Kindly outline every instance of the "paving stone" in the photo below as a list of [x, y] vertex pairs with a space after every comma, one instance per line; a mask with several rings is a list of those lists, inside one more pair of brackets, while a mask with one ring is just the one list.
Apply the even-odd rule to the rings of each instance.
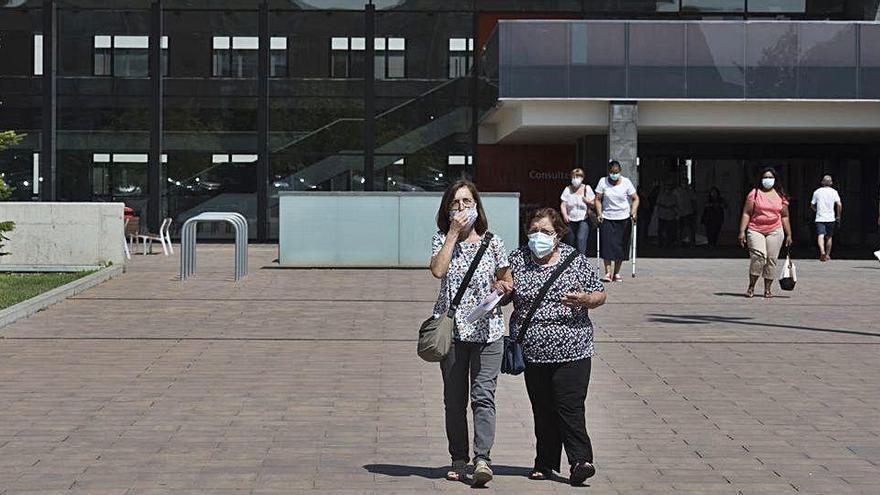
[[[249, 276], [233, 283], [230, 246], [200, 246], [198, 274], [183, 284], [176, 280], [177, 257], [135, 256], [126, 274], [0, 331], [0, 493], [179, 494], [271, 493], [352, 494], [472, 493], [467, 485], [443, 480], [448, 463], [438, 365], [421, 362], [414, 354], [414, 331], [432, 306], [439, 284], [424, 270], [272, 270], [275, 246], [251, 246]], [[596, 452], [597, 476], [590, 480], [589, 493], [875, 493], [880, 475], [880, 370], [876, 365], [880, 344], [877, 303], [880, 298], [880, 266], [864, 261], [800, 262], [798, 290], [773, 300], [742, 298], [747, 260], [641, 260], [639, 277], [609, 287], [609, 304], [593, 312], [596, 348], [586, 416]], [[497, 393], [498, 429], [493, 456], [497, 478], [484, 493], [586, 493], [559, 480], [540, 484], [525, 479], [534, 457], [531, 410], [521, 377], [501, 376]]]

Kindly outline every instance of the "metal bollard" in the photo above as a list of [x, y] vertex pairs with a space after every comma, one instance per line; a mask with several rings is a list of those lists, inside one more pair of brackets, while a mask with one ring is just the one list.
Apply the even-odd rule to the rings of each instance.
[[232, 225], [235, 231], [235, 256], [234, 261], [235, 269], [233, 273], [237, 282], [247, 274], [248, 225], [244, 216], [234, 212], [205, 212], [187, 220], [182, 227], [180, 276], [181, 280], [185, 280], [196, 271], [196, 248], [197, 226], [199, 222], [227, 222]]

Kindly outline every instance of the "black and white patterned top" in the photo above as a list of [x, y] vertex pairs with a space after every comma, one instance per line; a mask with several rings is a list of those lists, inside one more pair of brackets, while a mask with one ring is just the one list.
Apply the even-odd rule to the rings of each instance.
[[[501, 339], [504, 334], [505, 326], [503, 315], [500, 307], [496, 307], [493, 311], [472, 324], [466, 321], [472, 310], [482, 302], [492, 291], [491, 286], [496, 280], [497, 271], [508, 266], [508, 255], [501, 238], [494, 235], [474, 274], [470, 284], [464, 295], [455, 315], [457, 340], [469, 342], [490, 343]], [[482, 242], [458, 242], [455, 246], [449, 268], [442, 280], [439, 295], [433, 311], [435, 318], [446, 313]], [[446, 233], [436, 232], [432, 240], [432, 257], [438, 254], [446, 240]]]
[[[589, 259], [582, 254], [577, 256], [553, 284], [534, 316], [523, 340], [523, 350], [526, 361], [536, 363], [553, 363], [573, 361], [593, 356], [593, 326], [586, 308], [571, 308], [562, 304], [563, 295], [572, 292], [604, 292], [604, 287]], [[509, 257], [514, 283], [514, 293], [513, 297], [514, 311], [511, 319], [510, 334], [516, 337], [524, 319], [538, 293], [555, 269], [556, 265], [539, 265], [534, 261], [528, 247], [523, 247], [512, 252]], [[560, 243], [560, 262], [567, 258], [574, 248]]]

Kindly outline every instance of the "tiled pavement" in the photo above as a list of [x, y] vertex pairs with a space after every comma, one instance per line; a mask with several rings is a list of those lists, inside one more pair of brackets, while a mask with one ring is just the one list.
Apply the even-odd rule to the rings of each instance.
[[[125, 275], [0, 331], [0, 493], [186, 494], [281, 493], [401, 494], [469, 491], [468, 485], [442, 480], [446, 459], [439, 371], [415, 357], [413, 337], [420, 320], [429, 312], [438, 285], [425, 270], [284, 270], [272, 268], [274, 248], [251, 247], [251, 274], [238, 286], [231, 281], [231, 249], [227, 246], [200, 247], [199, 274], [185, 284], [176, 280], [177, 259], [136, 256]], [[572, 488], [561, 482], [530, 482], [523, 477], [533, 458], [531, 415], [521, 377], [501, 377], [498, 394], [498, 434], [493, 456], [497, 477], [486, 493], [880, 493], [880, 263], [865, 261], [802, 262], [797, 291], [771, 301], [741, 298], [746, 260], [644, 260], [639, 278], [611, 286], [609, 304], [593, 313], [597, 328], [597, 352], [588, 402], [588, 424], [596, 448], [598, 472], [588, 488]]]

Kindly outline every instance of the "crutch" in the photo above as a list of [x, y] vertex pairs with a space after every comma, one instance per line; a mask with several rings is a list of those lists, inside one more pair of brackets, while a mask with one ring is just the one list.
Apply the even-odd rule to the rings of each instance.
[[600, 253], [600, 231], [601, 223], [598, 223], [596, 229], [596, 248], [597, 264], [596, 262], [597, 269], [601, 266]]
[[637, 246], [637, 221], [634, 219], [632, 219], [632, 239], [631, 244], [632, 274], [632, 278], [636, 277]]

